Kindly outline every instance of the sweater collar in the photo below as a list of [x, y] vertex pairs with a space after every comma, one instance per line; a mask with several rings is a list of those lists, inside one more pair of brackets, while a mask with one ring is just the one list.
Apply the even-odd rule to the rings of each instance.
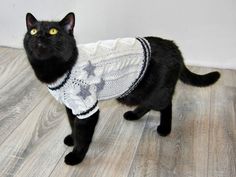
[[47, 87], [51, 90], [57, 90], [64, 86], [69, 79], [71, 74], [71, 70], [67, 72], [61, 77], [54, 82], [50, 84], [47, 85]]

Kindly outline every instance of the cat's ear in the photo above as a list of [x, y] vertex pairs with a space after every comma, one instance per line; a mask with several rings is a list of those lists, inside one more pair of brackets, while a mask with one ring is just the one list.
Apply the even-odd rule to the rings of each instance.
[[31, 29], [34, 24], [38, 22], [36, 18], [30, 13], [27, 13], [26, 16], [26, 25], [28, 30]]
[[67, 14], [59, 23], [66, 31], [67, 32], [70, 34], [73, 34], [73, 31], [75, 23], [75, 16], [73, 12], [71, 12]]

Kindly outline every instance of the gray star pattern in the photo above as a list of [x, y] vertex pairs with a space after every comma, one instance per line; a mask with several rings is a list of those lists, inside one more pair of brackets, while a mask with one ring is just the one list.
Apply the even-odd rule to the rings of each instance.
[[89, 77], [89, 76], [93, 75], [94, 77], [95, 75], [94, 71], [96, 67], [97, 66], [92, 65], [90, 60], [89, 62], [88, 60], [88, 65], [84, 68], [82, 69], [85, 70], [88, 74], [88, 79]]
[[90, 86], [80, 86], [80, 92], [76, 95], [81, 97], [85, 100], [88, 96], [92, 95], [91, 94], [89, 90]]
[[99, 92], [104, 88], [105, 82], [103, 78], [101, 78], [101, 81], [99, 83], [95, 84], [97, 89], [97, 92]]

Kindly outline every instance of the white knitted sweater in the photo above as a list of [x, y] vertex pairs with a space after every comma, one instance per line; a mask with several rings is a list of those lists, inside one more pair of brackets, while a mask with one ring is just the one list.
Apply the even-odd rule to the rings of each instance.
[[77, 116], [80, 120], [88, 117], [95, 113], [98, 109], [97, 101], [113, 98], [122, 97], [130, 93], [135, 88], [142, 78], [147, 68], [151, 53], [150, 46], [147, 40], [143, 38], [123, 38], [119, 39], [100, 41], [96, 43], [78, 45], [79, 57], [76, 63], [73, 67], [72, 70], [66, 73], [54, 83], [48, 85], [50, 93], [61, 103], [65, 105], [72, 110], [73, 114]]

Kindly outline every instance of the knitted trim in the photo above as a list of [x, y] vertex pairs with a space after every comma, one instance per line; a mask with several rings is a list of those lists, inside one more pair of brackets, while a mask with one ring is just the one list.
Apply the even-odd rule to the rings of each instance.
[[121, 98], [127, 95], [133, 91], [137, 86], [139, 82], [140, 82], [143, 77], [145, 73], [151, 57], [151, 49], [149, 43], [145, 40], [147, 39], [142, 38], [138, 38], [140, 37], [136, 38], [141, 44], [143, 49], [144, 57], [144, 59], [141, 71], [138, 77], [133, 83], [127, 91], [122, 94], [122, 95], [118, 97]]
[[76, 115], [77, 116], [82, 116], [88, 114], [94, 109], [95, 109], [96, 105], [97, 107], [98, 102], [98, 100], [92, 107], [88, 109], [88, 110]]
[[71, 70], [70, 72], [69, 70], [64, 80], [57, 86], [51, 87], [48, 85], [48, 88], [51, 90], [57, 90], [64, 86], [69, 79], [71, 74]]
[[141, 76], [139, 80], [140, 82], [143, 77], [146, 71], [149, 64], [149, 63], [151, 56], [151, 49], [150, 45], [147, 40], [143, 38], [139, 38], [140, 42], [142, 41], [145, 48], [146, 48], [147, 52], [147, 59], [145, 65], [144, 63], [144, 68], [140, 74]]
[[140, 42], [142, 41], [144, 44], [148, 52], [148, 59], [152, 58], [151, 57], [151, 47], [148, 41], [144, 38], [140, 38], [136, 39], [141, 41]]

